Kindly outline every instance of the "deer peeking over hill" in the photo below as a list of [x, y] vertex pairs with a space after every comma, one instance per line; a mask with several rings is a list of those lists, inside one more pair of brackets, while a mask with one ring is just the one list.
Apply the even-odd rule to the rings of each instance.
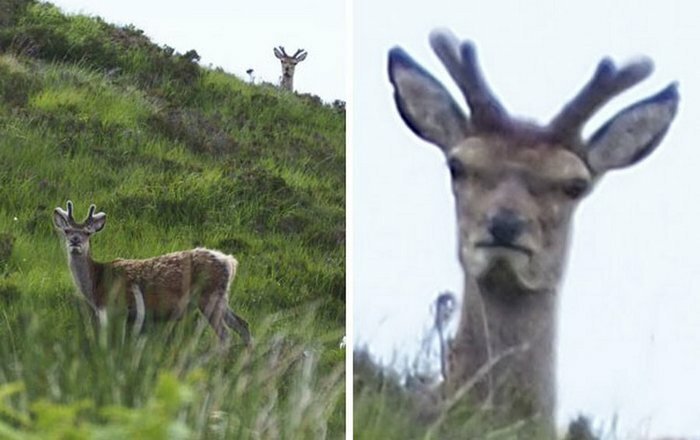
[[282, 76], [280, 82], [280, 88], [290, 91], [293, 91], [293, 79], [296, 65], [306, 59], [308, 53], [303, 49], [298, 49], [292, 56], [288, 55], [283, 47], [280, 46], [273, 49], [274, 55], [280, 60], [282, 69]]

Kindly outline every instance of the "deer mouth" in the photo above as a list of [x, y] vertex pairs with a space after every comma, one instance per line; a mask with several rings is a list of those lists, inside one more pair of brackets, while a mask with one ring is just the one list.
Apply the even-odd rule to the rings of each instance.
[[532, 250], [524, 246], [513, 243], [508, 243], [492, 242], [482, 241], [475, 244], [475, 248], [489, 249], [494, 250], [502, 250], [508, 252], [513, 252], [523, 254], [531, 258], [533, 252]]

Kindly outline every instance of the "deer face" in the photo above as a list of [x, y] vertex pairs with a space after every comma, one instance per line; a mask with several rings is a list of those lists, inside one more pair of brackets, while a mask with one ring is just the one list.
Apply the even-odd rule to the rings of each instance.
[[447, 161], [451, 175], [457, 213], [461, 262], [477, 277], [481, 276], [500, 261], [507, 264], [526, 288], [535, 289], [552, 284], [559, 276], [558, 270], [563, 254], [573, 210], [592, 185], [592, 176], [586, 165], [578, 156], [563, 148], [546, 144], [518, 145], [516, 140], [495, 136], [484, 138], [470, 138], [449, 151]]
[[597, 109], [614, 96], [645, 78], [651, 71], [650, 61], [640, 61], [618, 69], [607, 59], [600, 63], [594, 77], [549, 125], [542, 127], [511, 118], [489, 90], [477, 66], [474, 48], [469, 42], [460, 43], [450, 34], [440, 32], [431, 35], [431, 45], [465, 96], [472, 114], [468, 118], [441, 84], [398, 47], [389, 54], [389, 75], [394, 87], [396, 104], [403, 119], [414, 133], [441, 148], [452, 176], [452, 186], [456, 204], [460, 244], [459, 255], [466, 272], [478, 278], [484, 277], [493, 270], [504, 272], [528, 290], [543, 290], [556, 287], [562, 271], [572, 214], [580, 199], [588, 193], [593, 183], [609, 170], [629, 166], [646, 157], [660, 143], [676, 113], [678, 96], [675, 85], [618, 113], [587, 141], [581, 139], [580, 132], [584, 123]]
[[73, 217], [73, 205], [71, 201], [67, 201], [68, 212], [58, 207], [54, 210], [53, 219], [54, 226], [64, 239], [67, 251], [73, 255], [89, 255], [89, 240], [91, 235], [102, 230], [106, 221], [106, 214], [101, 212], [94, 215], [95, 205], [90, 206], [88, 217], [83, 223], [77, 223]]
[[283, 64], [282, 65], [283, 75], [289, 77], [289, 76], [293, 76], [297, 62], [293, 60], [286, 60], [281, 63]]

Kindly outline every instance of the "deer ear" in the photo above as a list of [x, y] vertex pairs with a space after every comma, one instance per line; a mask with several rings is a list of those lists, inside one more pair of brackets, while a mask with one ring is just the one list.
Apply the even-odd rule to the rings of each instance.
[[417, 63], [404, 51], [400, 48], [394, 48], [389, 53], [389, 75], [394, 88], [394, 95], [397, 107], [401, 116], [410, 129], [420, 137], [438, 146], [445, 151], [459, 142], [466, 136], [468, 128], [468, 120], [460, 108], [443, 85]]
[[91, 233], [95, 233], [100, 231], [104, 228], [106, 221], [106, 213], [100, 212], [91, 217], [91, 221], [86, 226]]
[[623, 110], [615, 116], [594, 134], [588, 143], [587, 154], [587, 161], [590, 167], [597, 173], [601, 174], [611, 169], [622, 168], [632, 165], [648, 156], [660, 143], [667, 131], [676, 113], [679, 100], [677, 84], [673, 83], [659, 93], [635, 104]]
[[58, 229], [67, 229], [69, 226], [68, 217], [68, 213], [62, 209], [57, 207], [54, 211], [53, 216], [53, 222], [54, 226]]
[[274, 55], [279, 59], [282, 59], [283, 57], [283, 55], [277, 47], [273, 48]]
[[308, 54], [308, 52], [303, 52], [297, 59], [298, 62], [305, 60]]

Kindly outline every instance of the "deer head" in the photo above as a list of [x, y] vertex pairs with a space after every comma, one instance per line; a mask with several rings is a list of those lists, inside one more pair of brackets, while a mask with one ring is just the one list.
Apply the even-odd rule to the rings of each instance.
[[588, 139], [582, 139], [581, 130], [587, 120], [610, 99], [646, 78], [652, 71], [651, 61], [640, 60], [618, 68], [608, 58], [601, 61], [593, 77], [573, 100], [545, 127], [511, 117], [489, 89], [479, 69], [474, 48], [470, 42], [459, 43], [454, 36], [444, 31], [431, 33], [430, 44], [465, 97], [471, 114], [468, 118], [443, 85], [399, 48], [391, 49], [389, 56], [389, 74], [399, 112], [410, 129], [420, 137], [438, 146], [445, 155], [451, 175], [458, 219], [461, 264], [470, 275], [480, 279], [496, 274], [528, 292], [554, 288], [560, 277], [566, 250], [572, 214], [575, 208], [607, 171], [632, 165], [646, 157], [659, 145], [676, 113], [679, 98], [675, 84], [621, 111]]
[[306, 59], [308, 53], [303, 49], [299, 49], [291, 56], [288, 55], [283, 46], [278, 46], [280, 47], [273, 48], [274, 55], [281, 61], [284, 75], [293, 75], [295, 67], [298, 63]]
[[94, 204], [90, 206], [87, 218], [81, 223], [77, 223], [73, 217], [73, 205], [71, 201], [67, 201], [67, 211], [57, 207], [54, 211], [53, 218], [53, 223], [55, 227], [64, 238], [66, 247], [69, 253], [76, 255], [88, 255], [90, 250], [89, 247], [89, 240], [91, 235], [98, 232], [103, 229], [106, 221], [106, 214], [102, 212], [95, 214], [96, 208]]

